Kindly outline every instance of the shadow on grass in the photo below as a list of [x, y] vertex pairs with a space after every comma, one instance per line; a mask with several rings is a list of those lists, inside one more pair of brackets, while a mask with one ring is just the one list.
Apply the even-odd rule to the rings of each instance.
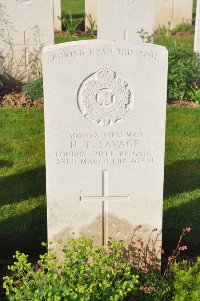
[[[26, 200], [30, 198], [34, 198], [43, 195], [45, 195], [45, 167], [43, 166], [41, 167], [27, 171], [23, 173], [7, 176], [0, 178], [0, 206], [19, 202]], [[5, 162], [1, 164], [4, 164], [8, 161]]]
[[[47, 237], [46, 206], [42, 205], [31, 211], [25, 214], [19, 215], [14, 216], [0, 223], [0, 230], [6, 228], [7, 228], [9, 224], [13, 226], [9, 228], [9, 233], [2, 232], [0, 231], [0, 242], [1, 246], [0, 251], [0, 260], [11, 260], [13, 255], [17, 250], [24, 253], [29, 254], [30, 258], [35, 258], [45, 250], [41, 245], [41, 242], [47, 242]], [[20, 232], [16, 234], [16, 229], [20, 229]]]
[[198, 189], [200, 189], [200, 160], [181, 160], [183, 161], [179, 161], [172, 163], [174, 164], [166, 165], [165, 168], [165, 177], [164, 192], [164, 196], [167, 197], [173, 196], [184, 192], [189, 192]]
[[[166, 251], [167, 254], [171, 254], [172, 250], [175, 248], [181, 232], [183, 228], [190, 227], [192, 228], [192, 232], [188, 234], [184, 240], [184, 244], [188, 245], [188, 251], [184, 253], [189, 256], [195, 256], [200, 255], [200, 196], [196, 198], [189, 199], [181, 204], [177, 202], [177, 206], [173, 206], [169, 208], [164, 211], [163, 243], [163, 247]], [[165, 198], [172, 197], [188, 192], [188, 197], [190, 198], [189, 192], [192, 192], [200, 188], [200, 160], [181, 160], [183, 161], [178, 161], [165, 167], [165, 183], [164, 192]]]
[[6, 160], [0, 160], [0, 169], [5, 168], [12, 167], [13, 166], [13, 162]]
[[190, 227], [193, 229], [184, 239], [184, 244], [188, 246], [188, 251], [185, 253], [191, 256], [200, 256], [200, 196], [197, 198], [192, 200], [178, 206], [167, 209], [164, 214], [163, 240], [163, 247], [169, 254], [175, 248], [181, 232], [183, 228]]
[[[40, 245], [42, 241], [46, 241], [47, 232], [46, 211], [46, 205], [38, 204], [38, 208], [28, 211], [27, 213], [21, 214], [18, 212], [14, 215], [0, 222], [0, 246], [0, 260], [6, 259], [10, 259], [16, 250], [19, 250], [27, 253], [34, 257], [42, 250]], [[0, 178], [0, 206], [9, 205], [5, 209], [9, 211], [9, 206], [10, 205], [39, 197], [45, 198], [45, 166], [41, 167], [18, 174], [7, 176]], [[9, 162], [4, 162], [0, 161], [3, 166]]]

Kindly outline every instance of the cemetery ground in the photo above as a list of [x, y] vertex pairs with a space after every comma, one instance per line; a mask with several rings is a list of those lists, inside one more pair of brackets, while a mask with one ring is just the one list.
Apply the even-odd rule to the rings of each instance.
[[[1, 140], [0, 138], [1, 151], [0, 170], [1, 168], [0, 191], [1, 206], [0, 209], [0, 236], [1, 244], [0, 253], [1, 275], [6, 273], [4, 266], [9, 263], [16, 250], [22, 251], [28, 254], [32, 260], [36, 259], [38, 255], [44, 251], [41, 242], [46, 240], [47, 233], [46, 216], [45, 185], [44, 133], [43, 109], [6, 109], [2, 108], [0, 112]], [[200, 227], [200, 189], [199, 185], [200, 163], [200, 156], [199, 152], [200, 138], [199, 134], [200, 122], [199, 118], [200, 108], [173, 108], [169, 107], [167, 111], [166, 152], [165, 163], [164, 220], [163, 247], [166, 251], [166, 256], [173, 250], [182, 228], [189, 226], [192, 228], [192, 232], [186, 237], [184, 244], [188, 245], [188, 250], [183, 254], [187, 257], [193, 257], [200, 254], [200, 239], [199, 235]], [[166, 257], [163, 257], [165, 262]]]

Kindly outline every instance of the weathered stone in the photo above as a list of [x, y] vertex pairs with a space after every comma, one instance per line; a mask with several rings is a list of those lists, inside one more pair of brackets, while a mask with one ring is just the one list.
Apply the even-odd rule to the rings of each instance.
[[43, 46], [52, 44], [54, 43], [53, 16], [53, 4], [51, 0], [5, 0], [1, 0], [0, 3], [0, 74], [10, 82], [15, 81], [23, 82], [39, 77], [41, 73], [41, 54]]
[[155, 11], [156, 9], [155, 18], [155, 29], [157, 29], [164, 26], [170, 29], [174, 29], [176, 25], [184, 22], [185, 23], [192, 23], [193, 0], [155, 0]]
[[[47, 196], [48, 208], [48, 240], [54, 242], [58, 239], [65, 238], [73, 232], [82, 233], [94, 236], [95, 242], [101, 245], [106, 245], [109, 237], [130, 241], [134, 227], [139, 224], [144, 225], [143, 239], [147, 238], [153, 228], [162, 229], [163, 187], [164, 164], [165, 125], [167, 82], [167, 51], [164, 47], [144, 43], [120, 42], [96, 40], [92, 41], [73, 42], [44, 48], [44, 69], [45, 115], [46, 139]], [[157, 247], [161, 245], [159, 240]]]
[[153, 33], [154, 27], [155, 9], [154, 0], [98, 0], [98, 16], [97, 14], [98, 22], [98, 38], [104, 39], [125, 40], [138, 41], [147, 40], [140, 37], [145, 33], [146, 37], [150, 37]]
[[194, 48], [195, 51], [200, 53], [200, 0], [197, 0], [196, 16], [195, 32]]

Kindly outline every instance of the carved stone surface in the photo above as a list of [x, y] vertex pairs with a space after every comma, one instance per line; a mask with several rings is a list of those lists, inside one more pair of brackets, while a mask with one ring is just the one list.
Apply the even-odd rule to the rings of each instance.
[[139, 32], [143, 31], [148, 34], [145, 35], [150, 37], [153, 33], [154, 28], [155, 8], [154, 0], [98, 0], [98, 11], [97, 15], [98, 23], [98, 38], [104, 39], [125, 40], [129, 40], [141, 42], [143, 41]]
[[195, 49], [195, 51], [200, 53], [200, 0], [197, 0], [196, 16], [195, 32], [194, 51]]
[[61, 22], [58, 17], [62, 18], [61, 17], [61, 0], [53, 0], [54, 2], [54, 30], [57, 31], [61, 31], [62, 29]]
[[108, 68], [104, 67], [97, 72], [93, 74], [83, 81], [78, 94], [78, 101], [80, 110], [83, 116], [89, 120], [94, 122], [100, 125], [107, 126], [115, 124], [124, 119], [130, 111], [132, 107], [132, 93], [130, 88], [127, 82], [121, 78], [114, 72]]
[[17, 4], [23, 6], [27, 6], [27, 7], [32, 5], [33, 4], [33, 0], [16, 0]]
[[[106, 245], [110, 237], [124, 240], [128, 243], [132, 235], [133, 228], [139, 224], [143, 224], [145, 231], [143, 238], [147, 238], [153, 228], [162, 229], [162, 213], [164, 161], [165, 126], [167, 83], [167, 50], [163, 47], [144, 43], [122, 42], [96, 40], [90, 41], [74, 42], [51, 46], [45, 48], [43, 58], [44, 68], [45, 119], [48, 220], [48, 240], [56, 243], [56, 239], [68, 237], [72, 232], [81, 232], [89, 235], [93, 235], [96, 243]], [[161, 237], [159, 237], [158, 248]]]
[[53, 22], [53, 6], [51, 0], [8, 0], [1, 0], [0, 3], [0, 64], [0, 76], [9, 82], [25, 82], [31, 79], [38, 78], [41, 74], [42, 69], [41, 62], [41, 53], [43, 46], [52, 44], [54, 43]]
[[192, 23], [193, 0], [155, 0], [155, 12], [156, 10], [155, 17], [155, 29], [158, 29], [159, 27], [166, 26], [166, 27], [171, 29], [175, 28], [176, 25], [181, 23], [183, 22], [188, 23]]
[[90, 30], [90, 23], [87, 16], [91, 15], [92, 19], [92, 21], [95, 21], [95, 31], [97, 28], [97, 0], [85, 0], [85, 12], [86, 16], [85, 21], [85, 26], [86, 32], [89, 28]]

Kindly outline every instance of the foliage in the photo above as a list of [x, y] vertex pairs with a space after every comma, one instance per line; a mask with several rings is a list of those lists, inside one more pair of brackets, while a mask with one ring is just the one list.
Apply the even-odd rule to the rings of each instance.
[[179, 263], [174, 263], [172, 271], [173, 271], [174, 277], [174, 283], [173, 283], [175, 295], [173, 299], [171, 300], [176, 301], [199, 301], [200, 299], [200, 258], [199, 256], [196, 263], [192, 265], [189, 265], [188, 261], [184, 261]]
[[168, 99], [190, 99], [191, 87], [196, 86], [198, 82], [200, 73], [200, 56], [192, 50], [186, 47], [184, 47], [175, 43], [173, 46], [169, 47], [169, 62], [168, 85]]
[[151, 34], [148, 32], [144, 31], [144, 29], [141, 29], [141, 30], [136, 33], [138, 33], [140, 38], [141, 38], [143, 42], [148, 43], [152, 43], [153, 41], [153, 34]]
[[89, 28], [87, 28], [88, 31], [91, 37], [94, 37], [95, 30], [95, 26], [96, 24], [95, 19], [94, 21], [90, 13], [89, 15], [86, 14], [87, 19], [89, 23]]
[[68, 36], [72, 37], [76, 35], [76, 31], [79, 25], [83, 22], [83, 18], [77, 19], [73, 18], [73, 16], [71, 12], [69, 10], [67, 14], [63, 14], [61, 18], [59, 17], [58, 17], [61, 22], [61, 23], [64, 28], [66, 32], [67, 30]]
[[33, 100], [35, 100], [39, 98], [43, 97], [43, 80], [42, 78], [38, 78], [40, 79], [32, 80], [30, 81], [23, 86], [22, 90]]
[[191, 232], [191, 228], [189, 227], [188, 227], [184, 229], [183, 228], [182, 233], [179, 239], [176, 247], [173, 251], [171, 256], [168, 257], [168, 263], [164, 273], [164, 277], [166, 278], [170, 278], [171, 276], [171, 270], [174, 263], [179, 256], [181, 252], [187, 250], [187, 246], [183, 245], [182, 246], [182, 242], [184, 238], [187, 233]]
[[146, 274], [144, 273], [140, 275], [140, 288], [136, 293], [136, 299], [134, 300], [143, 301], [172, 301], [173, 291], [173, 287], [172, 287], [170, 282], [163, 278], [161, 275], [154, 273]]
[[200, 104], [200, 88], [197, 87], [199, 86], [192, 88], [191, 86], [191, 90], [189, 94], [190, 95], [190, 99]]
[[88, 301], [93, 300], [98, 301], [115, 301], [122, 300], [127, 296], [132, 295], [137, 291], [138, 276], [131, 273], [131, 267], [123, 257], [124, 242], [117, 242], [113, 240], [109, 250], [103, 247], [94, 247], [92, 239], [82, 236], [76, 239], [72, 238], [68, 239], [67, 245], [63, 246], [64, 262], [59, 262], [55, 254], [51, 251], [41, 256], [36, 267], [32, 266], [28, 261], [28, 256], [17, 252], [15, 256], [16, 262], [9, 268], [13, 273], [13, 275], [4, 277], [4, 287], [9, 300], [12, 301], [31, 300], [40, 301], [45, 300], [52, 301], [71, 300]]
[[147, 274], [155, 272], [159, 270], [160, 268], [160, 262], [159, 258], [163, 250], [158, 247], [158, 241], [159, 243], [161, 233], [155, 228], [151, 231], [147, 239], [145, 240], [143, 239], [143, 235], [139, 233], [140, 230], [144, 231], [143, 227], [142, 225], [138, 225], [133, 229], [133, 233], [127, 250], [127, 257], [130, 263], [137, 268], [137, 270], [143, 273]]
[[191, 23], [183, 22], [181, 23], [176, 25], [176, 26], [173, 31], [174, 32], [194, 32], [194, 28]]
[[159, 26], [159, 28], [157, 30], [157, 34], [161, 35], [165, 38], [169, 38], [171, 36], [171, 32], [169, 27], [165, 25], [161, 26], [163, 27]]

